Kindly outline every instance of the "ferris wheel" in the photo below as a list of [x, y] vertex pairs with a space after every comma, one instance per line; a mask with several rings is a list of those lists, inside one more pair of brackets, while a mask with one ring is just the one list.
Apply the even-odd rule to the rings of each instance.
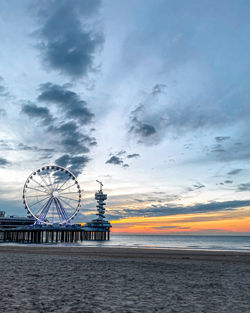
[[50, 165], [36, 170], [29, 176], [24, 185], [23, 192], [23, 201], [28, 212], [36, 219], [36, 223], [41, 224], [52, 225], [56, 223], [61, 224], [68, 224], [76, 215], [79, 212], [81, 199], [81, 192], [79, 184], [75, 176], [68, 170], [60, 166]]

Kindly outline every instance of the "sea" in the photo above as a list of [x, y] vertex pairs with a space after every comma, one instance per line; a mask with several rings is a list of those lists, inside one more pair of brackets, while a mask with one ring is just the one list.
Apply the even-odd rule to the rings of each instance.
[[[115, 247], [122, 248], [126, 247], [133, 248], [173, 249], [190, 250], [224, 251], [235, 251], [250, 252], [250, 236], [211, 236], [173, 235], [121, 235], [111, 233], [110, 240], [108, 241], [86, 241], [75, 243], [57, 243], [38, 244], [41, 246], [58, 246], [56, 247], [65, 246], [90, 247]], [[1, 247], [3, 245], [21, 245], [16, 243], [1, 243]], [[34, 244], [22, 244], [25, 246], [31, 246]]]
[[175, 249], [198, 250], [228, 251], [243, 251], [250, 252], [250, 236], [202, 236], [194, 235], [196, 236], [186, 235], [187, 236], [181, 235], [119, 235], [111, 233], [111, 237], [110, 241], [85, 241], [79, 244], [82, 246], [112, 247], [120, 247], [143, 248], [166, 249]]

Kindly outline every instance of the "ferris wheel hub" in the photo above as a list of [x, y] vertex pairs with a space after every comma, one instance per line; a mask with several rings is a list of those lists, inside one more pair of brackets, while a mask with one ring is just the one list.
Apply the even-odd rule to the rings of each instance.
[[59, 198], [59, 192], [57, 191], [53, 191], [52, 194], [53, 198]]

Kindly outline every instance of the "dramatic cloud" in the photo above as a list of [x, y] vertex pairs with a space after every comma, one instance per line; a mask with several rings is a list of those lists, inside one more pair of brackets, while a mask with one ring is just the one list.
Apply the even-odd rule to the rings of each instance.
[[61, 166], [63, 167], [67, 167], [71, 171], [77, 176], [81, 173], [83, 169], [86, 165], [88, 163], [89, 159], [87, 156], [77, 156], [73, 157], [68, 154], [66, 154], [55, 160], [55, 162], [56, 164]]
[[95, 137], [91, 137], [82, 133], [81, 129], [79, 127], [75, 122], [71, 121], [69, 121], [69, 122], [61, 124], [57, 126], [50, 126], [48, 129], [49, 132], [54, 133], [59, 135], [61, 139], [60, 143], [62, 148], [63, 148], [63, 151], [73, 153], [88, 153], [89, 151], [89, 147], [96, 145]]
[[243, 183], [238, 186], [238, 191], [249, 191], [250, 189], [250, 182], [246, 183]]
[[89, 110], [85, 101], [80, 99], [79, 95], [69, 90], [65, 86], [61, 86], [51, 83], [47, 83], [40, 86], [41, 93], [38, 97], [38, 101], [45, 102], [51, 104], [57, 104], [61, 111], [65, 113], [66, 117], [74, 119], [82, 123], [86, 124], [90, 123], [94, 115]]
[[151, 125], [142, 123], [140, 122], [136, 119], [134, 119], [134, 126], [131, 127], [130, 131], [135, 133], [143, 137], [148, 137], [156, 133], [156, 129]]
[[132, 154], [127, 155], [127, 158], [136, 158], [140, 156], [140, 154], [136, 153]]
[[[194, 214], [214, 212], [225, 211], [230, 211], [239, 208], [246, 207], [250, 206], [250, 200], [236, 200], [234, 201], [216, 202], [212, 202], [205, 204], [198, 204], [191, 206], [177, 206], [173, 205], [159, 206], [152, 206], [148, 208], [136, 209], [127, 209], [119, 211], [114, 211], [109, 217], [112, 219], [118, 219], [128, 217], [135, 217], [140, 216], [149, 217], [164, 216], [168, 216], [188, 214]], [[249, 187], [250, 189], [250, 182]]]
[[[1, 181], [6, 197], [19, 198], [20, 182], [34, 168], [55, 163], [65, 166], [79, 176], [79, 182], [89, 185], [90, 191], [94, 175], [104, 181], [109, 197], [108, 205], [115, 218], [122, 216], [165, 216], [166, 223], [152, 225], [182, 225], [178, 222], [169, 223], [167, 216], [173, 215], [190, 213], [196, 221], [199, 212], [205, 212], [199, 217], [216, 218], [227, 213], [218, 210], [227, 210], [226, 204], [211, 205], [211, 200], [248, 199], [249, 188], [247, 176], [250, 158], [249, 121], [250, 112], [249, 95], [250, 64], [249, 51], [249, 16], [250, 1], [185, 1], [159, 1], [43, 0], [13, 1], [0, 1], [1, 72], [0, 83], [0, 153]], [[250, 211], [236, 208], [234, 212], [228, 211], [230, 223], [224, 223], [222, 228], [247, 230], [247, 221], [240, 220], [241, 212]], [[186, 207], [179, 204], [194, 203], [198, 201], [209, 204], [209, 207], [201, 207], [202, 203]], [[85, 170], [92, 175], [83, 177], [78, 174]], [[16, 187], [15, 193], [9, 192], [9, 185]], [[116, 198], [116, 188], [120, 190], [120, 196]]]
[[[22, 107], [22, 112], [31, 118], [41, 122], [45, 133], [52, 134], [54, 136], [47, 136], [47, 145], [52, 145], [55, 149], [44, 149], [43, 152], [52, 153], [50, 157], [55, 156], [59, 153], [63, 153], [64, 154], [60, 157], [56, 159], [62, 162], [67, 159], [65, 166], [68, 166], [77, 176], [82, 170], [89, 160], [89, 159], [85, 154], [90, 152], [90, 148], [96, 145], [96, 139], [88, 134], [85, 127], [90, 124], [94, 115], [88, 108], [86, 102], [82, 100], [79, 95], [63, 86], [48, 83], [42, 85], [40, 88], [41, 93], [38, 97], [37, 100], [45, 103], [46, 106], [38, 106], [31, 102], [25, 103]], [[34, 146], [30, 146], [22, 144], [18, 149], [27, 150], [36, 150]], [[42, 155], [46, 158], [50, 155]]]
[[112, 164], [119, 165], [123, 164], [123, 160], [120, 158], [116, 156], [113, 156], [109, 158], [106, 162], [106, 164]]
[[243, 171], [243, 169], [235, 169], [227, 173], [229, 175], [236, 175]]
[[19, 143], [17, 147], [15, 148], [18, 150], [28, 151], [43, 152], [50, 153], [55, 152], [55, 149], [51, 148], [40, 148], [36, 146], [29, 146], [22, 143]]
[[0, 166], [4, 166], [10, 163], [4, 158], [0, 157]]
[[14, 150], [14, 147], [12, 146], [11, 145], [8, 141], [4, 140], [0, 140], [0, 150], [4, 150], [9, 151]]
[[[110, 158], [104, 163], [109, 164], [120, 165], [125, 168], [129, 167], [129, 164], [125, 163], [121, 156], [126, 156], [126, 151], [124, 150], [122, 150], [117, 153], [113, 155], [111, 154]], [[127, 158], [131, 159], [139, 156], [139, 154], [130, 154], [132, 155], [127, 155]]]
[[202, 184], [198, 182], [199, 183], [197, 183], [192, 186], [196, 189], [206, 188], [204, 187], [206, 186]]
[[220, 153], [225, 152], [225, 150], [222, 146], [221, 144], [219, 144], [212, 146], [211, 151], [211, 152], [216, 153]]
[[215, 137], [215, 140], [220, 143], [221, 142], [225, 141], [231, 138], [230, 136], [219, 136]]
[[156, 95], [162, 93], [167, 86], [164, 84], [156, 84], [152, 89], [152, 95]]
[[124, 150], [122, 150], [118, 152], [117, 155], [120, 156], [126, 154], [126, 151]]
[[[136, 137], [138, 142], [149, 145], [154, 145], [164, 140], [164, 138], [173, 136], [176, 138], [182, 137], [188, 134], [193, 134], [199, 131], [224, 129], [229, 126], [236, 125], [243, 127], [248, 130], [247, 116], [250, 112], [250, 108], [247, 100], [245, 91], [237, 91], [230, 99], [229, 103], [224, 99], [218, 102], [219, 93], [214, 92], [208, 98], [208, 91], [203, 91], [204, 93], [195, 94], [186, 96], [186, 99], [180, 99], [177, 95], [174, 97], [162, 91], [155, 85], [150, 92], [144, 92], [139, 102], [130, 113], [128, 128], [129, 133]], [[230, 136], [216, 136], [215, 139], [218, 144], [229, 141]], [[212, 150], [219, 153], [225, 150], [220, 144]], [[237, 97], [241, 98], [241, 104], [236, 107]]]
[[38, 11], [39, 22], [41, 26], [34, 34], [37, 38], [39, 42], [39, 47], [42, 53], [43, 59], [49, 68], [56, 70], [73, 78], [78, 78], [84, 76], [90, 71], [95, 70], [94, 63], [95, 54], [102, 45], [103, 41], [103, 36], [98, 30], [94, 29], [95, 25], [94, 22], [90, 23], [90, 17], [96, 14], [100, 5], [100, 0], [79, 0], [69, 1], [65, 0], [55, 1], [51, 0], [42, 3]]
[[41, 119], [47, 125], [51, 123], [53, 119], [51, 114], [50, 113], [48, 108], [44, 107], [40, 107], [30, 101], [22, 106], [22, 112], [32, 118]]
[[224, 183], [227, 184], [232, 184], [234, 182], [231, 180], [225, 180]]

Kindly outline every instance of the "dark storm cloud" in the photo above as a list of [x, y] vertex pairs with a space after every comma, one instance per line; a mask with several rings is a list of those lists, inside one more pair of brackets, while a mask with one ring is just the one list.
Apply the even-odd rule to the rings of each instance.
[[23, 104], [22, 109], [22, 113], [26, 114], [27, 115], [31, 118], [34, 118], [42, 120], [46, 124], [50, 124], [53, 120], [52, 116], [50, 113], [49, 109], [46, 107], [41, 107], [31, 102], [27, 102], [26, 104]]
[[135, 158], [140, 156], [140, 155], [136, 153], [132, 154], [128, 154], [126, 157], [127, 152], [124, 150], [122, 150], [114, 154], [110, 153], [110, 158], [104, 163], [109, 164], [119, 165], [125, 168], [128, 168], [130, 164], [124, 163], [124, 159], [125, 157], [129, 159]]
[[123, 164], [123, 160], [120, 158], [116, 156], [113, 156], [111, 157], [104, 163], [109, 164], [121, 165]]
[[[236, 201], [215, 202], [211, 202], [207, 204], [198, 204], [191, 206], [185, 206], [187, 207], [181, 206], [170, 205], [160, 206], [152, 206], [147, 208], [139, 209], [134, 209], [116, 210], [111, 213], [113, 214], [108, 217], [111, 219], [118, 219], [128, 217], [136, 217], [140, 216], [149, 217], [166, 216], [170, 216], [188, 214], [194, 214], [214, 212], [225, 211], [230, 211], [234, 210], [238, 208], [246, 207], [250, 206], [250, 200], [234, 200]], [[250, 182], [249, 187], [250, 189]]]
[[69, 151], [72, 153], [85, 153], [89, 152], [89, 147], [92, 146], [96, 145], [96, 141], [95, 138], [82, 133], [82, 132], [79, 127], [75, 122], [71, 121], [69, 121], [69, 122], [61, 124], [57, 126], [50, 127], [49, 131], [52, 132], [59, 134], [61, 138], [61, 144], [64, 148], [65, 151]]
[[7, 159], [0, 157], [0, 166], [4, 166], [9, 164], [9, 161], [8, 163]]
[[132, 154], [127, 155], [127, 158], [136, 158], [140, 156], [140, 154], [136, 153]]
[[94, 116], [87, 107], [87, 103], [83, 100], [82, 100], [78, 94], [68, 89], [64, 86], [59, 85], [50, 83], [42, 84], [40, 88], [41, 93], [38, 97], [38, 101], [45, 102], [51, 104], [56, 104], [61, 111], [64, 112], [67, 118], [71, 118], [85, 124], [89, 124]]
[[[62, 86], [50, 83], [47, 83], [40, 86], [40, 94], [37, 99], [39, 102], [44, 102], [46, 106], [37, 106], [36, 104], [29, 102], [24, 104], [21, 111], [31, 118], [41, 121], [44, 131], [49, 135], [46, 144], [56, 146], [53, 150], [47, 149], [47, 151], [43, 150], [41, 157], [46, 159], [56, 156], [58, 161], [58, 153], [63, 154], [64, 158], [68, 158], [67, 166], [77, 175], [79, 174], [90, 159], [85, 154], [90, 152], [90, 148], [97, 145], [96, 139], [88, 134], [88, 131], [85, 129], [86, 125], [90, 124], [94, 115], [90, 111], [87, 107], [86, 102], [82, 100], [78, 94], [68, 89], [65, 85]], [[19, 149], [37, 151], [34, 146], [23, 145], [19, 145]], [[59, 158], [61, 163], [64, 160]], [[55, 112], [53, 117], [51, 112]]]
[[216, 139], [215, 140], [219, 143], [230, 139], [232, 137], [228, 136], [218, 136], [214, 138]]
[[84, 155], [78, 156], [72, 156], [68, 154], [64, 154], [66, 155], [63, 155], [55, 161], [56, 164], [69, 169], [71, 171], [77, 176], [81, 173], [83, 169], [86, 165], [88, 163], [89, 159], [88, 157]]
[[236, 175], [243, 171], [243, 169], [235, 169], [227, 173], [229, 175]]
[[155, 134], [156, 134], [156, 130], [154, 126], [144, 123], [140, 122], [137, 118], [133, 118], [132, 121], [132, 125], [129, 131], [130, 133], [134, 133], [140, 137], [142, 138], [149, 137]]
[[[160, 117], [154, 113], [154, 108], [150, 109], [151, 104], [162, 92], [163, 84], [156, 84], [152, 89], [152, 90], [148, 95], [145, 100], [146, 104], [141, 103], [135, 107], [135, 109], [130, 113], [129, 120], [129, 132], [131, 135], [135, 135], [138, 140], [138, 143], [151, 144], [155, 144], [159, 142], [158, 131], [160, 121]], [[150, 100], [146, 99], [149, 98]]]
[[243, 183], [238, 186], [238, 191], [249, 191], [250, 189], [250, 182], [246, 183]]
[[37, 38], [39, 42], [39, 47], [42, 53], [43, 58], [46, 64], [51, 68], [67, 75], [73, 78], [78, 78], [84, 76], [89, 72], [95, 70], [94, 63], [94, 58], [96, 53], [101, 46], [104, 40], [102, 34], [98, 31], [94, 29], [95, 23], [90, 24], [90, 18], [96, 14], [100, 5], [100, 0], [86, 0], [82, 1], [78, 0], [66, 0], [54, 1], [50, 1], [42, 2], [42, 5], [38, 6], [38, 13], [39, 21], [41, 26], [34, 34]]

